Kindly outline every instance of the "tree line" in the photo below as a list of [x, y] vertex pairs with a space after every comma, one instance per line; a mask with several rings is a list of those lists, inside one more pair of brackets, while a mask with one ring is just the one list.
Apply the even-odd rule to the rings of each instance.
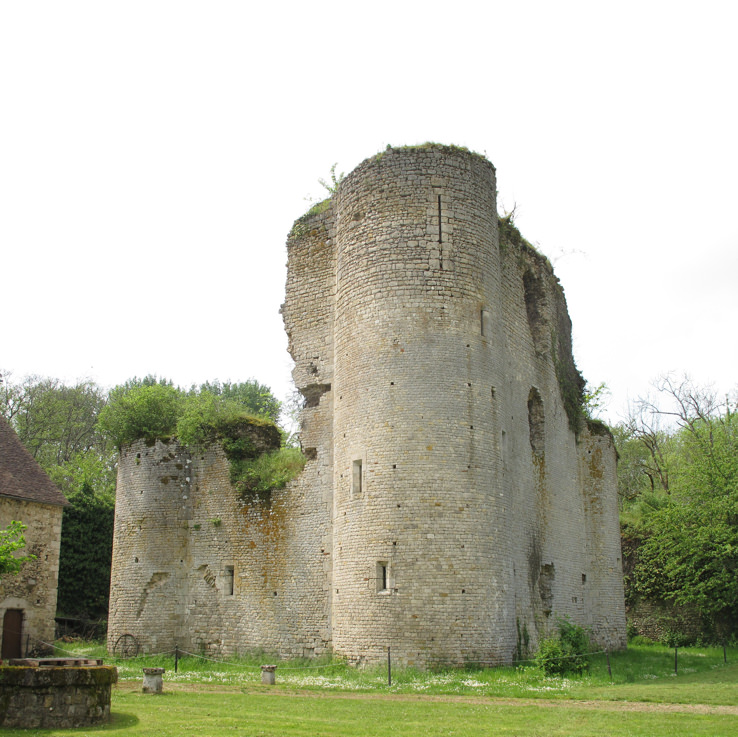
[[[653, 605], [652, 611], [662, 611], [661, 638], [674, 646], [699, 639], [721, 641], [738, 636], [738, 421], [736, 396], [721, 396], [686, 379], [665, 376], [656, 382], [653, 396], [636, 401], [627, 421], [612, 428], [619, 454], [618, 475], [623, 543], [627, 559], [626, 594], [630, 609], [645, 601]], [[663, 605], [675, 605], [684, 616], [676, 616], [673, 609]], [[699, 619], [700, 634], [695, 633], [694, 617]], [[683, 623], [691, 617], [691, 628]]]
[[118, 450], [121, 445], [139, 438], [164, 437], [184, 433], [191, 442], [205, 439], [199, 434], [207, 423], [238, 414], [252, 415], [276, 424], [282, 406], [268, 387], [253, 380], [237, 383], [214, 381], [185, 389], [174, 386], [171, 381], [153, 376], [132, 379], [109, 390], [88, 379], [68, 385], [58, 379], [31, 375], [15, 380], [11, 372], [0, 370], [0, 414], [8, 420], [26, 448], [71, 503], [63, 512], [57, 611], [64, 616], [94, 619], [107, 617], [111, 562]]
[[[626, 598], [631, 612], [641, 603], [681, 607], [700, 618], [702, 639], [722, 640], [738, 635], [738, 402], [735, 396], [721, 397], [709, 389], [669, 375], [656, 382], [654, 395], [635, 402], [628, 420], [612, 427], [618, 453], [618, 489], [626, 571]], [[241, 383], [207, 382], [185, 390], [154, 376], [135, 378], [108, 391], [88, 379], [69, 385], [55, 379], [31, 376], [16, 381], [7, 372], [0, 375], [0, 412], [13, 426], [24, 445], [64, 493], [71, 505], [64, 511], [59, 582], [58, 610], [67, 616], [104, 617], [107, 613], [118, 447], [137, 438], [177, 437], [188, 443], [204, 442], [244, 413], [275, 422], [283, 408], [267, 387], [253, 380]], [[298, 453], [256, 467], [246, 448], [233, 448], [232, 481], [243, 493], [279, 487], [302, 468]], [[678, 644], [695, 637], [674, 618], [664, 614], [663, 637]], [[589, 412], [601, 405], [605, 388], [601, 386], [588, 395]]]

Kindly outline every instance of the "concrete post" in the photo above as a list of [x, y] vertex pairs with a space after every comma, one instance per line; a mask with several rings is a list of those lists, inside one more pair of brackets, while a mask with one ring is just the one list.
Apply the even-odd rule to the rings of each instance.
[[261, 665], [262, 677], [262, 684], [269, 685], [275, 685], [275, 672], [278, 665]]
[[144, 679], [143, 682], [143, 693], [153, 693], [155, 694], [162, 693], [163, 687], [163, 681], [162, 676], [166, 669], [162, 668], [153, 667], [151, 668], [143, 668]]

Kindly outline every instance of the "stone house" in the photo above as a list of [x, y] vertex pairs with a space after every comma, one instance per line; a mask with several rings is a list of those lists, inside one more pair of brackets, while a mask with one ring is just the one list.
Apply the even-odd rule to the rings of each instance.
[[54, 637], [61, 531], [63, 507], [69, 503], [27, 450], [6, 420], [0, 416], [0, 529], [4, 529], [14, 520], [21, 521], [27, 528], [24, 533], [26, 544], [23, 554], [33, 554], [36, 559], [25, 562], [18, 576], [9, 574], [0, 578], [0, 640], [2, 644], [2, 658], [20, 657], [29, 653], [43, 651]]

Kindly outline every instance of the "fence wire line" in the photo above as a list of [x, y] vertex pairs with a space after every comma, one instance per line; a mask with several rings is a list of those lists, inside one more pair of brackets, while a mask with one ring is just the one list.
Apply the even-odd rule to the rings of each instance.
[[[252, 666], [248, 665], [243, 665], [222, 660], [211, 658], [198, 654], [183, 650], [178, 650], [179, 653], [200, 659], [224, 665], [230, 665], [234, 667], [240, 667], [246, 669], [261, 669], [261, 665]], [[318, 669], [344, 666], [346, 664], [340, 663], [334, 663], [330, 664], [309, 666], [311, 665], [301, 666], [286, 666], [276, 665], [281, 670], [279, 671], [288, 670]]]
[[[226, 666], [248, 670], [260, 670], [261, 665], [244, 665], [223, 660], [217, 659], [175, 648], [176, 649], [152, 653], [139, 653], [134, 657], [150, 658], [168, 655], [184, 655]], [[609, 654], [609, 650], [601, 650], [578, 654], [556, 656], [544, 659], [527, 659], [515, 661], [512, 666], [521, 665], [527, 663], [544, 663], [556, 660], [565, 660], [594, 655]], [[280, 671], [318, 669], [342, 667], [348, 667], [347, 663], [333, 663], [324, 665], [286, 666], [277, 665]], [[57, 645], [29, 636], [36, 643], [54, 649], [75, 657], [99, 657], [90, 654], [80, 653], [65, 649]], [[479, 665], [487, 668], [506, 667], [492, 661], [477, 660], [479, 661], [464, 661], [468, 665]], [[107, 655], [104, 657], [117, 662], [123, 662], [133, 659]]]
[[[82, 653], [65, 649], [56, 644], [46, 642], [32, 637], [35, 643], [43, 645], [73, 656], [78, 657], [99, 658], [100, 656], [93, 655], [89, 653]], [[134, 657], [142, 657], [147, 658], [170, 654], [174, 654], [176, 650], [169, 650], [156, 653], [139, 653]], [[114, 655], [106, 655], [102, 657], [118, 661], [124, 661], [129, 659]]]
[[[258, 665], [244, 665], [210, 657], [177, 648], [173, 650], [162, 651], [157, 653], [140, 653], [134, 657], [156, 657], [164, 655], [179, 654], [218, 664], [247, 670], [252, 669], [256, 670], [262, 667]], [[534, 658], [514, 661], [513, 665], [521, 665], [527, 663], [543, 663], [558, 660], [566, 660], [594, 655], [607, 654], [607, 650], [601, 650], [578, 654], [555, 656], [550, 658], [542, 659]], [[287, 666], [277, 666], [281, 671], [292, 670], [321, 669], [339, 667], [347, 664], [341, 663], [332, 663], [323, 665]], [[468, 665], [478, 665], [491, 668], [497, 667], [500, 665], [493, 661], [478, 660], [464, 662]], [[70, 655], [84, 656], [84, 653], [77, 653], [40, 640], [34, 640], [38, 643], [54, 648]], [[112, 659], [119, 661], [125, 661], [131, 659], [113, 655]]]
[[[150, 658], [168, 655], [184, 655], [230, 667], [240, 668], [246, 670], [254, 669], [258, 670], [262, 667], [259, 665], [249, 665], [231, 662], [224, 660], [217, 659], [175, 648], [175, 649], [163, 651], [155, 653], [138, 653], [135, 657], [141, 657]], [[75, 657], [82, 657], [97, 658], [98, 656], [68, 650], [57, 645], [33, 638], [35, 643], [49, 647]], [[340, 667], [346, 664], [338, 663], [310, 666], [278, 666], [282, 671], [288, 670], [321, 669], [335, 667]], [[106, 655], [105, 658], [119, 662], [124, 662], [134, 658], [123, 658], [119, 656], [111, 655], [113, 656]]]

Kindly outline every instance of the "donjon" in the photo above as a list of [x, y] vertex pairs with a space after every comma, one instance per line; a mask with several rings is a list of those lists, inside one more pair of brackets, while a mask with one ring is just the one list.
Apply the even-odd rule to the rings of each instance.
[[423, 667], [439, 663], [509, 663], [523, 655], [563, 617], [588, 628], [596, 644], [611, 649], [626, 646], [614, 441], [605, 426], [586, 420], [581, 408], [583, 382], [572, 357], [571, 326], [562, 289], [549, 264], [497, 210], [495, 169], [487, 159], [458, 147], [427, 146], [391, 149], [365, 161], [342, 181], [331, 198], [297, 221], [289, 235], [286, 299], [282, 310], [298, 389], [304, 398], [300, 436], [307, 462], [302, 474], [284, 489], [243, 500], [229, 484], [227, 459], [218, 443], [191, 451], [175, 441], [140, 442], [122, 449], [119, 468], [109, 628], [110, 647], [125, 633], [134, 636], [145, 650], [197, 649], [224, 654], [261, 648], [287, 655], [314, 655], [329, 649], [355, 663], [383, 660], [390, 645], [394, 660]]

